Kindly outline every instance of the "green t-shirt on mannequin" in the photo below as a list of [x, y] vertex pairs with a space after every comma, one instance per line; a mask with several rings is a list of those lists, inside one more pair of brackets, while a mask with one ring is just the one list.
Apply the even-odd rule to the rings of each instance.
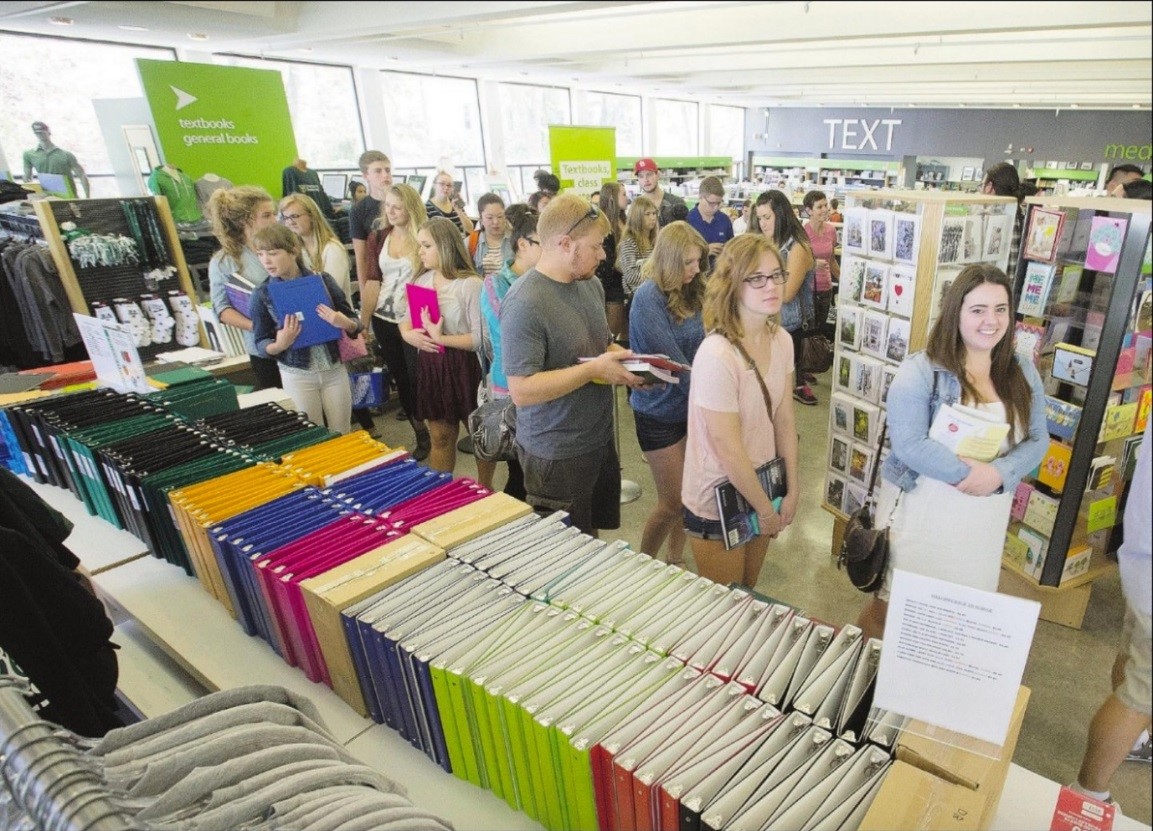
[[165, 196], [168, 200], [175, 222], [182, 224], [202, 223], [204, 219], [199, 206], [195, 184], [191, 178], [180, 169], [168, 165], [156, 167], [149, 176], [147, 186], [152, 194]]

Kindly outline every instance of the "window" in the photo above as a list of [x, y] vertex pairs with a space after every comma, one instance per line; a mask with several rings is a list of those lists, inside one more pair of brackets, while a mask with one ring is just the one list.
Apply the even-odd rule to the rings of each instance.
[[91, 100], [105, 98], [141, 98], [143, 94], [134, 59], [173, 60], [175, 56], [173, 50], [0, 32], [0, 111], [5, 115], [0, 121], [0, 146], [4, 147], [13, 174], [22, 175], [22, 153], [36, 146], [37, 140], [30, 130], [33, 121], [43, 121], [51, 128], [53, 143], [73, 153], [89, 177], [93, 196], [110, 197], [119, 195], [103, 136]]
[[442, 159], [446, 159], [454, 166], [485, 165], [477, 89], [475, 80], [382, 71], [383, 98], [391, 143], [393, 167], [440, 166]]
[[[270, 60], [228, 55], [215, 55], [217, 62], [227, 65], [279, 71], [282, 76], [299, 156], [307, 161], [311, 168], [355, 168], [364, 143], [351, 67]], [[294, 160], [285, 160], [286, 167]]]
[[744, 152], [744, 125], [745, 109], [738, 107], [711, 105], [709, 110], [710, 124], [706, 155], [725, 156], [740, 160]]
[[687, 156], [698, 155], [698, 107], [697, 103], [656, 98], [653, 102], [654, 110], [654, 127], [655, 135], [650, 143], [652, 147], [651, 156]]
[[551, 158], [548, 125], [572, 123], [568, 89], [518, 84], [500, 83], [499, 88], [499, 103], [502, 116], [502, 134], [505, 147], [505, 161], [507, 165], [542, 165]]
[[618, 156], [643, 156], [641, 101], [640, 97], [635, 96], [595, 92], [588, 92], [586, 96], [588, 112], [581, 120], [590, 125], [616, 127], [616, 151]]

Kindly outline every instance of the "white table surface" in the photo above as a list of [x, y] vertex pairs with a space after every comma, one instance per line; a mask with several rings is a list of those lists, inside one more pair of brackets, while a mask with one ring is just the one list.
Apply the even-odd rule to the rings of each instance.
[[135, 535], [117, 528], [102, 518], [90, 515], [82, 502], [75, 497], [69, 490], [51, 485], [38, 483], [28, 477], [21, 477], [44, 501], [64, 514], [75, 526], [65, 543], [91, 573], [96, 574], [148, 555], [148, 547]]
[[[1049, 828], [1062, 784], [1041, 776], [1015, 764], [1011, 764], [997, 812], [991, 822], [991, 831], [1034, 831]], [[1114, 818], [1114, 831], [1148, 831], [1151, 827], [1117, 813]]]

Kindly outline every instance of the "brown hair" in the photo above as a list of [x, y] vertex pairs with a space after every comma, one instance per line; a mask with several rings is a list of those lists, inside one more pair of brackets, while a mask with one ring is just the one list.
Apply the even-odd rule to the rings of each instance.
[[619, 206], [619, 196], [623, 186], [618, 182], [609, 182], [602, 185], [599, 194], [599, 209], [605, 215], [610, 227], [610, 233], [616, 236], [621, 236], [624, 223], [624, 215]]
[[720, 179], [715, 176], [708, 176], [701, 181], [698, 191], [700, 196], [709, 195], [723, 198], [725, 194], [723, 185]]
[[[743, 338], [744, 334], [738, 308], [744, 279], [755, 272], [762, 257], [766, 254], [772, 254], [777, 260], [780, 267], [784, 267], [779, 249], [768, 237], [758, 234], [744, 234], [736, 237], [726, 244], [717, 260], [716, 267], [708, 281], [703, 303], [703, 320], [706, 331], [714, 331], [731, 340]], [[775, 333], [779, 324], [778, 316], [772, 316], [767, 322], [770, 332]]]
[[252, 244], [255, 251], [263, 251], [282, 250], [294, 254], [297, 265], [303, 275], [311, 272], [303, 260], [303, 248], [300, 237], [285, 226], [278, 224], [274, 224], [259, 230], [253, 236]]
[[644, 220], [645, 214], [652, 210], [659, 217], [659, 211], [651, 201], [643, 197], [637, 197], [629, 207], [627, 217], [624, 239], [631, 238], [635, 240], [639, 254], [645, 255], [653, 249], [659, 228], [659, 227], [647, 232], [644, 228]]
[[213, 192], [208, 202], [208, 210], [214, 233], [225, 254], [239, 264], [247, 241], [247, 228], [259, 206], [265, 203], [275, 204], [272, 198], [264, 189], [253, 186], [238, 186]]
[[451, 220], [441, 217], [426, 220], [419, 228], [431, 236], [438, 255], [438, 270], [446, 279], [451, 280], [461, 277], [477, 276], [472, 259], [469, 256], [459, 229]]
[[[685, 221], [676, 221], [661, 229], [651, 254], [642, 267], [643, 279], [651, 279], [666, 297], [669, 312], [679, 324], [701, 311], [708, 260], [708, 245], [700, 233]], [[693, 248], [697, 249], [701, 268], [695, 277], [686, 285], [683, 279], [686, 255]]]
[[377, 150], [370, 150], [365, 152], [359, 157], [358, 163], [362, 174], [366, 173], [369, 166], [375, 162], [383, 162], [391, 166], [391, 162], [388, 156], [382, 152]]
[[[960, 333], [959, 322], [965, 299], [974, 289], [985, 283], [1001, 286], [1006, 291], [1006, 301], [1010, 310], [1014, 308], [1012, 285], [1006, 274], [997, 267], [986, 264], [972, 264], [963, 269], [950, 286], [943, 301], [940, 314], [929, 335], [926, 353], [932, 362], [954, 374], [961, 383], [963, 402], [980, 402], [981, 398], [968, 376], [966, 369], [967, 350]], [[999, 398], [1004, 403], [1009, 422], [1017, 433], [1029, 428], [1032, 400], [1032, 391], [1016, 359], [1013, 343], [1013, 333], [1010, 329], [992, 350], [991, 380]]]
[[818, 202], [827, 200], [826, 194], [820, 190], [812, 190], [805, 194], [803, 201], [803, 205], [807, 210], [811, 210]]

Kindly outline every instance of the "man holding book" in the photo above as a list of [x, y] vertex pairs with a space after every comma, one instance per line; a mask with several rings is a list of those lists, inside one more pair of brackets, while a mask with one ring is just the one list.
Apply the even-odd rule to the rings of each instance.
[[[576, 194], [562, 194], [551, 200], [538, 220], [538, 233], [542, 250], [538, 263], [515, 282], [504, 299], [501, 316], [504, 370], [517, 412], [517, 454], [524, 471], [527, 501], [540, 512], [569, 511], [573, 525], [589, 534], [620, 527], [620, 467], [612, 440], [613, 383], [637, 387], [644, 382], [621, 365], [632, 353], [613, 345], [604, 309], [604, 293], [600, 281], [591, 279], [604, 256], [603, 243], [608, 227], [601, 213]], [[579, 362], [582, 356], [596, 356], [594, 360]]]

